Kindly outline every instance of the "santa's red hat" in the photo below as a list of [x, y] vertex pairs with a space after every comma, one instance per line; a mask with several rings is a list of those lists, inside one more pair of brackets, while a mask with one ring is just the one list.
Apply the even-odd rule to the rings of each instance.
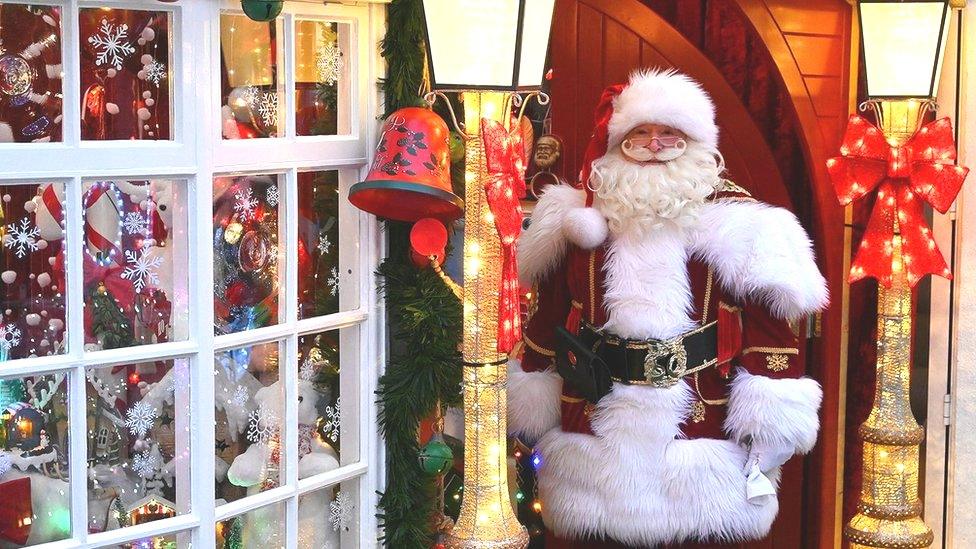
[[[718, 128], [715, 122], [715, 107], [710, 97], [698, 83], [689, 77], [672, 69], [641, 69], [632, 73], [626, 85], [616, 84], [605, 89], [596, 110], [593, 135], [586, 151], [580, 177], [580, 183], [591, 194], [587, 186], [592, 162], [606, 154], [607, 150], [619, 144], [630, 130], [637, 126], [650, 123], [667, 125], [683, 132], [692, 140], [709, 147], [718, 147]], [[588, 204], [593, 200], [589, 195]]]

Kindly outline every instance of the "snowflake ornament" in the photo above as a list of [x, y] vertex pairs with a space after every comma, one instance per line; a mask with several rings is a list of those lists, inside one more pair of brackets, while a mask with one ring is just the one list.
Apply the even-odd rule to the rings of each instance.
[[278, 96], [276, 92], [267, 92], [262, 95], [257, 105], [258, 112], [264, 125], [268, 127], [276, 126], [278, 122]]
[[144, 401], [140, 401], [133, 406], [127, 411], [125, 424], [133, 436], [144, 437], [153, 426], [155, 421], [159, 416], [158, 411], [150, 404]]
[[156, 473], [160, 465], [157, 455], [149, 450], [143, 452], [134, 456], [132, 462], [132, 470], [145, 479], [153, 477]]
[[0, 326], [0, 350], [8, 351], [20, 344], [22, 335], [21, 329], [13, 325], [4, 324]]
[[320, 234], [318, 243], [317, 248], [322, 255], [328, 254], [331, 248], [332, 243], [331, 242], [328, 234], [324, 233]]
[[141, 292], [148, 284], [157, 285], [160, 281], [157, 270], [162, 264], [164, 258], [157, 256], [151, 256], [147, 255], [148, 250], [142, 249], [137, 256], [135, 252], [128, 250], [125, 251], [126, 260], [128, 264], [123, 272], [120, 276], [124, 279], [133, 281], [133, 285], [136, 292]]
[[246, 386], [242, 385], [238, 385], [236, 389], [232, 398], [233, 402], [237, 405], [241, 407], [245, 406], [250, 397], [249, 391]]
[[146, 80], [151, 82], [158, 87], [160, 83], [167, 75], [167, 71], [164, 64], [154, 59], [144, 67], [146, 76]]
[[341, 397], [336, 399], [335, 406], [326, 406], [325, 417], [325, 422], [323, 425], [323, 429], [325, 436], [333, 442], [337, 442], [339, 437], [341, 425]]
[[123, 220], [123, 227], [129, 235], [148, 235], [149, 231], [149, 227], [148, 218], [143, 215], [139, 212], [127, 212]]
[[246, 436], [249, 441], [253, 443], [258, 443], [267, 444], [275, 438], [278, 434], [278, 429], [279, 419], [272, 409], [262, 406], [248, 414], [248, 431]]
[[254, 219], [256, 215], [256, 209], [258, 205], [258, 200], [254, 197], [251, 189], [247, 188], [236, 193], [235, 198], [234, 210], [243, 221]]
[[350, 494], [343, 491], [336, 492], [335, 498], [330, 504], [330, 521], [334, 531], [348, 531], [354, 519], [354, 501]]
[[268, 204], [273, 207], [277, 207], [280, 199], [279, 190], [276, 184], [269, 187], [266, 192], [266, 199]]
[[88, 41], [98, 52], [95, 59], [96, 66], [109, 65], [118, 70], [122, 69], [124, 58], [134, 53], [135, 49], [128, 40], [128, 25], [124, 24], [120, 25], [109, 23], [106, 19], [102, 19], [100, 28], [97, 33], [89, 36]]
[[3, 242], [6, 248], [14, 250], [15, 254], [18, 258], [23, 258], [29, 253], [39, 249], [37, 242], [39, 234], [39, 229], [35, 226], [31, 225], [29, 218], [25, 217], [18, 223], [9, 224], [6, 228], [7, 234], [3, 237]]
[[0, 478], [4, 475], [11, 469], [12, 465], [12, 460], [9, 453], [0, 453]]
[[331, 296], [335, 297], [338, 293], [339, 287], [339, 278], [337, 268], [333, 267], [331, 270], [330, 275], [327, 281], [327, 285], [329, 286]]
[[344, 65], [343, 58], [343, 54], [336, 42], [331, 42], [318, 50], [316, 65], [319, 81], [327, 85], [333, 85], [340, 79], [342, 69]]

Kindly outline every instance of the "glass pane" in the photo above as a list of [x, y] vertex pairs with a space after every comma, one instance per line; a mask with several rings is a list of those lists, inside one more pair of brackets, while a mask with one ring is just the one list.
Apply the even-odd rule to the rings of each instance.
[[81, 115], [82, 140], [171, 140], [170, 76], [171, 72], [170, 39], [170, 18], [168, 12], [102, 8], [85, 8], [79, 10], [80, 37]]
[[351, 28], [349, 24], [322, 21], [298, 20], [296, 24], [295, 46], [296, 52], [296, 131], [298, 136], [349, 134], [350, 130], [350, 92], [349, 65], [353, 57], [349, 55]]
[[283, 63], [277, 37], [281, 35], [281, 19], [268, 23], [253, 21], [244, 15], [228, 14], [220, 15], [221, 23], [221, 79], [222, 89], [221, 104], [222, 132], [224, 139], [241, 139], [271, 137], [279, 137], [279, 117], [282, 92], [278, 70]]
[[186, 339], [188, 326], [187, 219], [185, 182], [159, 179], [86, 182], [84, 186], [84, 252], [85, 344], [88, 351], [134, 346]]
[[252, 493], [264, 491], [278, 486], [285, 459], [280, 447], [281, 423], [284, 417], [284, 389], [278, 378], [279, 364], [279, 343], [274, 342], [217, 353], [215, 358], [215, 401], [217, 422], [215, 447], [217, 483], [216, 496], [218, 503], [234, 501]]
[[342, 547], [355, 548], [360, 547], [359, 538], [359, 512], [360, 508], [359, 493], [359, 479], [354, 479], [338, 485], [299, 495], [298, 510], [298, 548], [337, 548]]
[[189, 441], [191, 421], [188, 361], [182, 359], [88, 369], [86, 377], [88, 448], [88, 532], [100, 532], [172, 517], [189, 511], [190, 483]]
[[64, 373], [46, 375], [0, 379], [0, 471], [0, 482], [3, 486], [4, 513], [0, 513], [0, 531], [5, 542], [12, 542], [16, 548], [65, 539], [70, 536], [70, 518], [68, 448], [68, 376]]
[[358, 386], [358, 327], [306, 335], [299, 338], [298, 385], [299, 478], [305, 478], [329, 471], [337, 467], [336, 457], [342, 465], [357, 462], [359, 455]]
[[179, 533], [140, 539], [119, 545], [109, 546], [115, 549], [187, 549], [191, 548], [192, 535], [191, 532], [177, 532]]
[[38, 142], [62, 140], [62, 111], [63, 97], [62, 88], [61, 11], [60, 7], [0, 3], [0, 142]]
[[357, 308], [359, 304], [359, 290], [358, 269], [359, 251], [358, 230], [359, 212], [346, 201], [347, 188], [340, 188], [341, 173], [337, 171], [299, 172], [298, 177], [298, 206], [299, 210], [298, 243], [298, 319], [305, 319]]
[[[250, 512], [216, 523], [216, 547], [228, 549], [237, 548], [285, 549], [285, 505], [282, 501], [268, 506], [259, 508]], [[320, 527], [323, 518], [318, 517]]]
[[278, 212], [279, 198], [278, 175], [254, 175], [247, 176], [215, 178], [213, 212], [215, 333], [219, 335], [253, 329], [278, 323], [279, 314], [279, 279], [278, 266], [283, 260], [278, 244], [279, 240]]
[[0, 291], [0, 361], [30, 357], [64, 354], [66, 345], [65, 304], [64, 197], [65, 190], [63, 183], [0, 185], [1, 202], [0, 217], [5, 223], [1, 228], [3, 251], [0, 261], [0, 278], [4, 282]]

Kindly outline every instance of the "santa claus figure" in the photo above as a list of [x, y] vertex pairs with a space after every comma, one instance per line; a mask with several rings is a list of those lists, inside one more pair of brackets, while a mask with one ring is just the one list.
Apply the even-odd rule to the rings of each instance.
[[538, 291], [538, 307], [525, 329], [523, 357], [509, 366], [509, 429], [538, 453], [538, 493], [551, 547], [614, 547], [705, 546], [764, 538], [778, 511], [776, 489], [781, 465], [793, 455], [809, 452], [816, 442], [822, 393], [817, 381], [800, 376], [798, 339], [789, 322], [823, 309], [829, 302], [825, 282], [816, 265], [809, 238], [792, 212], [759, 202], [724, 177], [713, 102], [694, 80], [673, 71], [638, 71], [626, 85], [607, 88], [600, 103], [593, 140], [586, 154], [582, 189], [553, 185], [544, 192], [518, 245], [520, 279]]

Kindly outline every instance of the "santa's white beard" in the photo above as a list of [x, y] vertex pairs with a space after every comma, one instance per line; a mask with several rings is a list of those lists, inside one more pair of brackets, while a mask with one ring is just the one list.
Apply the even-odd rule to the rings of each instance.
[[684, 227], [692, 225], [697, 219], [701, 206], [722, 184], [721, 176], [724, 166], [717, 151], [690, 140], [684, 154], [673, 160], [659, 164], [638, 164], [625, 158], [617, 147], [593, 163], [589, 184], [596, 195], [595, 205], [607, 219], [610, 231], [617, 234], [637, 232], [639, 236], [669, 223]]

